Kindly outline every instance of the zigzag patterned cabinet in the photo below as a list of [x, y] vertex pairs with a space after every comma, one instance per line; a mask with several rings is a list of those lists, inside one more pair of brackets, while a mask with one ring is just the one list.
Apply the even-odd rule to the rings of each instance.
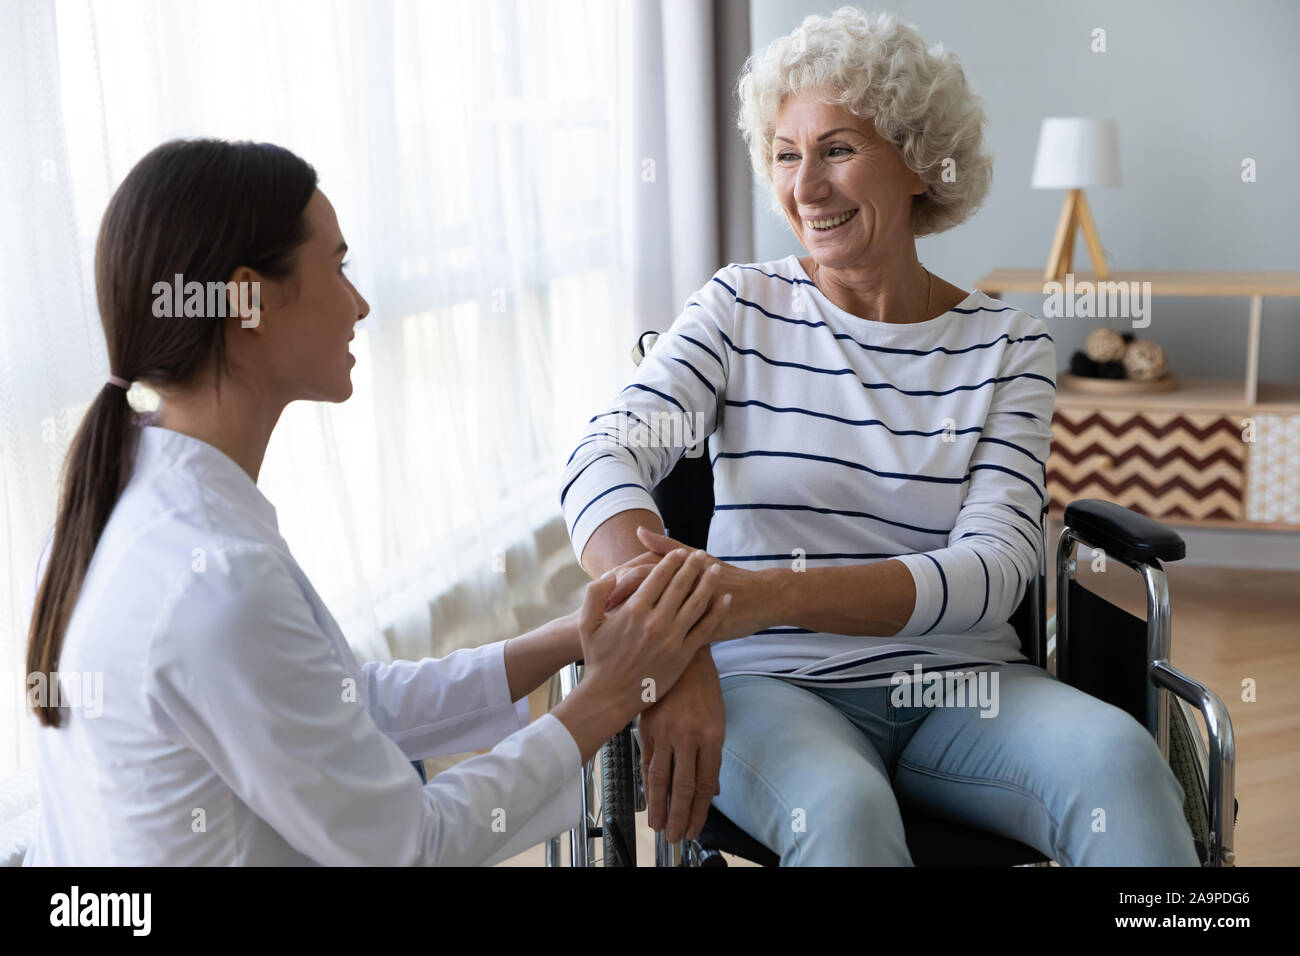
[[1217, 526], [1247, 526], [1300, 530], [1300, 386], [1291, 387], [1290, 401], [1270, 401], [1265, 386], [1265, 400], [1246, 406], [1237, 383], [1187, 379], [1181, 389], [1169, 393], [1112, 398], [1058, 391], [1048, 469], [1049, 513], [1060, 516], [1067, 502], [1081, 498], [1103, 498], [1165, 522]]
[[[1076, 392], [1060, 384], [1053, 419], [1053, 443], [1047, 466], [1050, 515], [1060, 517], [1067, 502], [1087, 497], [1109, 500], [1170, 524], [1300, 531], [1300, 382], [1281, 384], [1257, 383], [1262, 296], [1300, 296], [1300, 273], [1129, 273], [1112, 273], [1107, 281], [1151, 281], [1151, 294], [1250, 296], [1246, 379], [1180, 379], [1180, 388], [1169, 392], [1110, 395]], [[975, 285], [996, 299], [1002, 291], [1044, 294], [1041, 270], [997, 270]], [[1075, 284], [1097, 280], [1090, 274], [1076, 274]]]

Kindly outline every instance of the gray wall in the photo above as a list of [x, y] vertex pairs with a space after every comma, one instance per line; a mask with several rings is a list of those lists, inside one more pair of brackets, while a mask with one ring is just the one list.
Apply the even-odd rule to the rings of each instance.
[[[1041, 119], [1048, 116], [1111, 116], [1118, 124], [1122, 186], [1087, 193], [1111, 269], [1300, 270], [1300, 61], [1293, 50], [1300, 33], [1300, 4], [1292, 0], [1146, 0], [980, 0], [896, 0], [882, 4], [854, 4], [868, 10], [885, 8], [919, 29], [929, 47], [938, 42], [956, 53], [988, 116], [988, 148], [994, 157], [994, 180], [989, 196], [971, 220], [943, 235], [917, 240], [918, 257], [935, 273], [965, 289], [995, 267], [1045, 267], [1065, 192], [1029, 187]], [[1162, 344], [1175, 374], [1186, 377], [1244, 377], [1247, 298], [1156, 298], [1150, 327], [1139, 334]], [[1191, 563], [1259, 567], [1300, 567], [1300, 535], [1288, 532], [1238, 532], [1183, 528]], [[1300, 299], [1265, 299], [1260, 377], [1262, 382], [1300, 380]], [[756, 50], [792, 30], [807, 15], [836, 9], [800, 0], [750, 0], [751, 42]], [[804, 251], [755, 188], [755, 261], [768, 261]], [[1056, 318], [1047, 320], [1063, 368], [1098, 319]], [[1007, 303], [1042, 317], [1042, 296], [1005, 294]], [[1076, 240], [1075, 270], [1092, 269], [1081, 234]], [[1241, 182], [1242, 158], [1256, 159], [1257, 182]], [[1092, 53], [1092, 30], [1106, 29], [1107, 53]]]

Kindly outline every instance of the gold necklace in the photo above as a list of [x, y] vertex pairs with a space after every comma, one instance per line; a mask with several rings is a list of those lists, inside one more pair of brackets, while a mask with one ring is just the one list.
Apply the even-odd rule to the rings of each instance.
[[[914, 321], [924, 321], [929, 312], [932, 293], [932, 288], [933, 274], [928, 271], [928, 268], [923, 267], [927, 274], [927, 299], [922, 311], [922, 318]], [[815, 258], [813, 261], [813, 271], [812, 278], [815, 286], [829, 299], [830, 298], [820, 286], [818, 282], [820, 268]]]

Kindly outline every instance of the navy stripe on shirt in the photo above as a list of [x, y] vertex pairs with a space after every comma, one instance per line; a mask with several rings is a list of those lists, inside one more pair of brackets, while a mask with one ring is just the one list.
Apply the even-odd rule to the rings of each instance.
[[942, 587], [942, 600], [940, 609], [937, 617], [934, 623], [922, 633], [925, 634], [933, 630], [943, 618], [946, 611], [948, 600], [948, 589], [947, 580], [940, 562], [927, 552], [918, 552], [923, 556], [933, 562], [939, 574]]

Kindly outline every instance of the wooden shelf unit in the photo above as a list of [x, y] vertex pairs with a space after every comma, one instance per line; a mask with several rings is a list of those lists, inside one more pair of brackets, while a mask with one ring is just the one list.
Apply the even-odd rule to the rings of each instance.
[[[1263, 297], [1300, 297], [1300, 272], [1262, 272], [1112, 271], [1104, 280], [1087, 271], [1072, 275], [1075, 290], [1085, 283], [1150, 283], [1150, 295], [1249, 297], [1246, 362], [1243, 379], [1183, 379], [1176, 390], [1109, 396], [1058, 388], [1053, 425], [1053, 448], [1048, 461], [1049, 513], [1059, 517], [1067, 500], [1089, 497], [1105, 498], [1170, 524], [1264, 530], [1300, 531], [1300, 476], [1287, 471], [1288, 450], [1300, 443], [1300, 382], [1260, 383], [1258, 379]], [[997, 269], [980, 279], [975, 287], [995, 299], [1008, 292], [1045, 295], [1042, 269]], [[1249, 419], [1255, 422], [1255, 442], [1242, 439]]]

